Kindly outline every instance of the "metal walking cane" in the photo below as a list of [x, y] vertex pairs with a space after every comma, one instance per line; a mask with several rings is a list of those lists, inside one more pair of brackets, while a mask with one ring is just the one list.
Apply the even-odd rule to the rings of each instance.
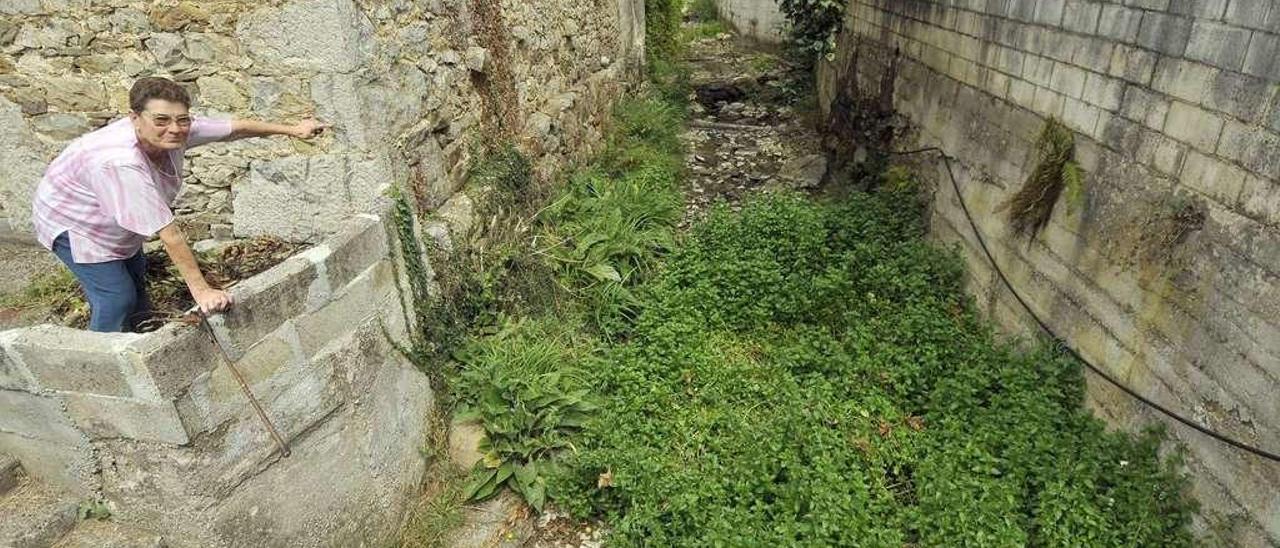
[[279, 449], [282, 458], [288, 458], [292, 452], [253, 394], [249, 386], [235, 365], [235, 361], [231, 357], [209, 323], [207, 315], [196, 305], [188, 314], [194, 313], [198, 316], [208, 336], [218, 349], [223, 360], [239, 384], [244, 393]]

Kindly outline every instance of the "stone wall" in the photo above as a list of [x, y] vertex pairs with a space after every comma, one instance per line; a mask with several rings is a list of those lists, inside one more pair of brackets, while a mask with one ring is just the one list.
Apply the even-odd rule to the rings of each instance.
[[[875, 91], [885, 74], [894, 84], [892, 106], [910, 128], [897, 147], [939, 146], [958, 160], [956, 173], [963, 196], [1002, 269], [1038, 315], [1085, 357], [1144, 395], [1222, 433], [1276, 453], [1280, 447], [1280, 239], [1280, 5], [1267, 0], [1026, 0], [851, 0], [836, 60], [821, 67], [820, 88], [826, 106], [840, 85]], [[1280, 466], [1227, 446], [1154, 413], [1093, 376], [1089, 376], [1089, 405], [1114, 425], [1130, 429], [1153, 423], [1167, 423], [1174, 442], [1185, 445], [1196, 496], [1203, 506], [1196, 532], [1236, 546], [1280, 545]], [[1002, 206], [1037, 164], [1033, 142], [1050, 116], [1074, 130], [1077, 159], [1087, 173], [1082, 199], [1062, 198], [1041, 235], [1030, 239], [1011, 234]], [[908, 158], [936, 186], [930, 224], [937, 240], [957, 245], [971, 272], [969, 287], [981, 307], [1006, 327], [1023, 333], [1033, 330], [1029, 316], [1001, 285], [980, 249], [937, 155]]]
[[785, 18], [780, 11], [776, 0], [714, 0], [720, 17], [731, 25], [738, 33], [763, 43], [776, 44], [781, 43], [785, 36]]
[[172, 546], [289, 545], [378, 544], [395, 538], [403, 506], [416, 496], [425, 465], [420, 450], [427, 442], [425, 417], [433, 401], [428, 379], [394, 350], [383, 332], [402, 339], [406, 325], [382, 221], [363, 215], [344, 223], [335, 236], [232, 289], [239, 306], [211, 320], [214, 332], [293, 452], [282, 460], [208, 332], [200, 326], [173, 324], [149, 334], [96, 334], [48, 325], [0, 332], [0, 451], [17, 457], [28, 472], [83, 498], [103, 497], [113, 506], [116, 520], [161, 532]]
[[197, 114], [289, 121], [312, 115], [335, 125], [333, 133], [312, 144], [279, 137], [212, 145], [191, 151], [177, 209], [195, 237], [268, 234], [311, 241], [332, 230], [348, 214], [374, 211], [376, 199], [389, 184], [414, 180], [420, 203], [429, 208], [442, 203], [461, 182], [474, 148], [500, 134], [518, 140], [543, 161], [547, 174], [563, 162], [562, 153], [598, 142], [599, 97], [616, 93], [617, 80], [636, 69], [643, 42], [643, 4], [632, 0], [596, 0], [589, 2], [493, 0], [226, 0], [211, 3], [181, 0], [8, 0], [0, 3], [0, 178], [0, 213], [16, 233], [29, 233], [30, 196], [47, 162], [70, 140], [127, 112], [127, 89], [138, 76], [161, 75], [177, 79], [193, 93]]

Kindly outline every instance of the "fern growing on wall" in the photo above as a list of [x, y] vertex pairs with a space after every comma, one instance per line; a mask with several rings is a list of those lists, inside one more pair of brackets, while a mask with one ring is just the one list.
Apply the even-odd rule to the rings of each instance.
[[1055, 118], [1049, 118], [1036, 141], [1038, 161], [1020, 190], [1000, 208], [1006, 210], [1011, 227], [1018, 235], [1035, 236], [1048, 223], [1058, 199], [1065, 191], [1068, 201], [1068, 207], [1071, 211], [1083, 200], [1084, 182], [1084, 172], [1074, 158], [1074, 136], [1070, 129]]

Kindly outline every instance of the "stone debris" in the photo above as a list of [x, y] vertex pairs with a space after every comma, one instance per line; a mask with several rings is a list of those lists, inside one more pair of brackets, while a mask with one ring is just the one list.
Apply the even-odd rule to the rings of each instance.
[[736, 210], [740, 201], [752, 192], [767, 188], [809, 189], [818, 186], [826, 169], [825, 158], [817, 154], [819, 140], [798, 106], [797, 95], [808, 75], [776, 54], [752, 51], [733, 39], [718, 36], [693, 42], [689, 52], [692, 86], [690, 127], [682, 137], [689, 153], [686, 159], [686, 213], [680, 227], [685, 228], [721, 201]]

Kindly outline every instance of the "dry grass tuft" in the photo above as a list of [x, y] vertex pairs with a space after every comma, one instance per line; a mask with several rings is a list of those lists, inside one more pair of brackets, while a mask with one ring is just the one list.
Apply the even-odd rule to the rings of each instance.
[[1008, 220], [1016, 234], [1033, 237], [1050, 221], [1054, 207], [1065, 188], [1071, 205], [1077, 203], [1083, 198], [1084, 173], [1074, 159], [1074, 137], [1070, 129], [1054, 118], [1050, 118], [1038, 137], [1036, 145], [1039, 161], [1021, 189], [999, 209], [1007, 211]]

